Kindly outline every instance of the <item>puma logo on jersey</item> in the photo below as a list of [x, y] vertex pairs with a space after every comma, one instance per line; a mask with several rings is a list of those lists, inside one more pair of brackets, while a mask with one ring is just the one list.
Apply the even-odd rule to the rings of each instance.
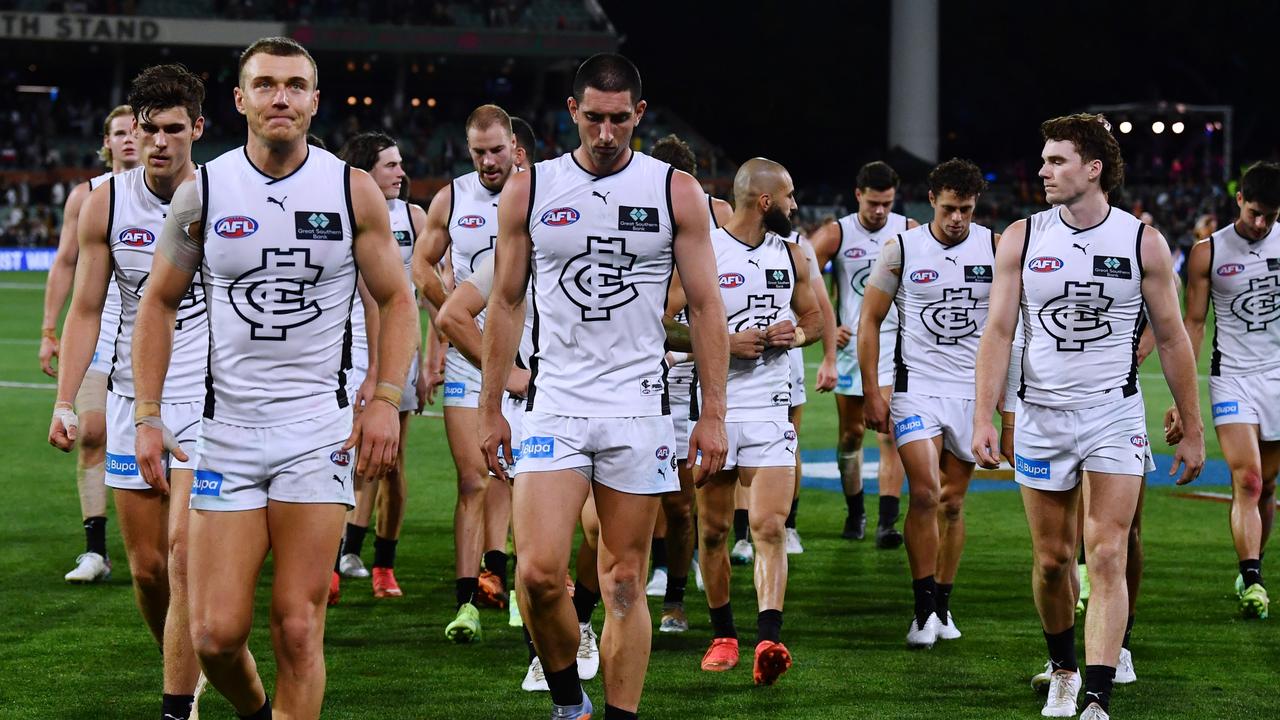
[[1261, 254], [1257, 251], [1251, 250], [1247, 253], [1261, 259]]
[[977, 307], [977, 302], [974, 298], [972, 288], [945, 288], [942, 298], [926, 306], [921, 313], [921, 318], [924, 325], [935, 337], [936, 345], [956, 345], [960, 339], [976, 333], [979, 327], [970, 315]]
[[597, 191], [592, 191], [592, 196], [599, 198], [605, 204], [607, 204], [607, 196], [612, 192], [607, 192], [602, 194]]
[[1251, 332], [1266, 330], [1269, 324], [1280, 317], [1280, 279], [1274, 276], [1261, 277], [1249, 280], [1249, 287], [1238, 294], [1231, 302], [1231, 312], [1246, 324], [1246, 330]]
[[340, 486], [345, 488], [345, 480], [336, 474], [332, 474], [332, 479], [337, 482]]
[[270, 203], [277, 204], [280, 208], [282, 212], [286, 212], [284, 201], [287, 200], [287, 196], [283, 197], [282, 199], [278, 200], [271, 196], [267, 196], [266, 200]]
[[1044, 304], [1038, 313], [1040, 322], [1048, 334], [1056, 339], [1058, 351], [1083, 351], [1087, 344], [1109, 336], [1112, 330], [1110, 322], [1102, 319], [1102, 313], [1111, 307], [1114, 299], [1103, 294], [1104, 285], [1100, 282], [1083, 282], [1067, 281], [1064, 285], [1064, 293]]
[[1081, 245], [1076, 243], [1072, 243], [1072, 247], [1080, 250], [1083, 254], [1088, 255], [1087, 247], [1091, 244], [1086, 243], [1085, 245]]
[[622, 238], [606, 238], [591, 236], [588, 240], [587, 250], [571, 259], [566, 263], [559, 280], [559, 285], [568, 298], [581, 309], [581, 318], [583, 322], [611, 320], [612, 311], [629, 303], [640, 295], [633, 284], [624, 280], [623, 273], [633, 268], [637, 255], [626, 252], [626, 240]]
[[951, 262], [954, 266], [958, 266], [958, 264], [956, 258], [949, 256], [944, 256], [944, 259], [949, 262]]
[[752, 265], [758, 268], [759, 268], [759, 264], [757, 259], [752, 258], [748, 258], [747, 262]]
[[250, 337], [255, 340], [282, 341], [287, 340], [288, 330], [305, 325], [317, 319], [323, 313], [317, 302], [306, 298], [307, 287], [313, 287], [320, 278], [324, 267], [311, 264], [310, 250], [305, 248], [291, 249], [264, 248], [261, 264], [238, 277], [227, 290], [235, 312], [251, 327]]

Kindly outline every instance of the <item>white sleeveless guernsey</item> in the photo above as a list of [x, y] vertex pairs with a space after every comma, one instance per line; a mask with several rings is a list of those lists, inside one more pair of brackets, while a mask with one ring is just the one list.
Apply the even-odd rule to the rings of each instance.
[[[685, 362], [678, 363], [668, 370], [668, 385], [689, 385], [693, 383], [696, 370], [696, 364], [692, 359]], [[688, 393], [690, 397], [690, 404], [685, 407], [675, 407], [673, 412], [687, 416], [691, 414], [696, 418], [696, 393]], [[707, 194], [706, 200], [709, 217], [709, 226], [712, 231], [720, 227], [714, 211], [713, 195]], [[687, 308], [681, 308], [673, 318], [678, 323], [688, 326], [688, 317]], [[687, 393], [676, 391], [679, 397], [683, 398]]]
[[[863, 226], [856, 212], [838, 219], [837, 223], [840, 233], [840, 243], [832, 260], [837, 296], [837, 323], [851, 329], [852, 337], [846, 348], [851, 352], [856, 352], [859, 317], [866, 281], [885, 241], [907, 230], [908, 218], [897, 213], [890, 213], [882, 227], [875, 231], [869, 231]], [[881, 326], [882, 337], [897, 330], [897, 316], [891, 313]]]
[[975, 398], [974, 374], [978, 344], [987, 319], [994, 266], [994, 235], [990, 229], [975, 223], [970, 225], [967, 238], [953, 245], [947, 245], [937, 239], [928, 223], [898, 235], [903, 259], [901, 278], [895, 299], [899, 324], [895, 349], [895, 392], [910, 392], [936, 397]]
[[[796, 275], [787, 241], [774, 233], [766, 233], [762, 244], [753, 248], [740, 241], [722, 227], [711, 233], [721, 294], [725, 305], [729, 335], [753, 328], [764, 329], [777, 322], [793, 317], [791, 301]], [[790, 404], [791, 365], [786, 348], [769, 348], [757, 359], [731, 358], [728, 368], [726, 422], [761, 421], [787, 421]]]
[[201, 168], [204, 240], [203, 278], [211, 332], [205, 417], [245, 427], [280, 426], [347, 406], [346, 377], [351, 365], [351, 333], [349, 323], [356, 286], [356, 268], [352, 252], [353, 216], [348, 165], [329, 152], [309, 146], [307, 159], [292, 173], [277, 180], [257, 170], [241, 146], [224, 154]]
[[1253, 243], [1240, 235], [1233, 224], [1216, 231], [1211, 237], [1210, 286], [1214, 309], [1213, 350], [1211, 362], [1211, 376], [1235, 376], [1263, 374], [1280, 366], [1280, 225], [1273, 225], [1267, 236]]
[[[119, 290], [114, 273], [110, 277], [102, 311], [101, 327], [98, 342], [95, 347], [99, 350], [109, 350], [114, 339], [119, 325], [121, 302]], [[112, 178], [114, 173], [108, 171], [92, 178], [88, 182], [91, 192]], [[111, 356], [105, 357], [95, 357], [95, 364], [100, 363], [110, 366]]]
[[671, 201], [672, 166], [635, 151], [624, 168], [607, 176], [595, 176], [579, 166], [571, 153], [536, 164], [530, 172], [530, 210], [527, 220], [532, 240], [531, 275], [534, 311], [532, 373], [527, 410], [571, 417], [636, 417], [669, 413], [665, 373], [663, 311], [673, 268], [672, 243], [675, 231]]
[[1080, 409], [1106, 404], [1138, 393], [1136, 349], [1144, 320], [1140, 244], [1144, 224], [1131, 214], [1113, 207], [1101, 224], [1077, 230], [1064, 222], [1057, 207], [1033, 215], [1027, 222], [1027, 236], [1022, 259], [1022, 316], [1026, 342], [1020, 398], [1029, 403], [1059, 409]]
[[[109, 389], [118, 395], [133, 398], [135, 393], [132, 363], [133, 332], [139, 304], [152, 268], [153, 257], [169, 207], [169, 202], [159, 197], [147, 187], [143, 168], [139, 167], [119, 174], [110, 179], [111, 207], [108, 224], [108, 236], [113, 268], [122, 303], [117, 333], [114, 340], [113, 368], [109, 378]], [[162, 401], [169, 403], [195, 402], [203, 397], [206, 364], [208, 356], [208, 327], [204, 293], [198, 273], [178, 307], [170, 361], [162, 393]]]
[[[396, 242], [409, 286], [414, 289], [412, 278], [412, 256], [416, 239], [416, 229], [413, 225], [408, 202], [398, 199], [387, 200], [392, 234]], [[355, 365], [361, 366], [365, 363], [359, 358], [367, 358], [368, 345], [366, 320], [363, 305], [357, 295], [351, 314], [352, 350]]]

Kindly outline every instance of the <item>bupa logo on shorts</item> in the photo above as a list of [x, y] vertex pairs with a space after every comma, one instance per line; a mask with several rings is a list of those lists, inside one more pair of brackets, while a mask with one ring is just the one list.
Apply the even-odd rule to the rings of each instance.
[[850, 248], [844, 252], [844, 257], [851, 259], [856, 259], [864, 257], [866, 254], [865, 250], [861, 248]]
[[253, 235], [257, 230], [259, 226], [258, 222], [251, 217], [235, 215], [222, 218], [217, 220], [214, 225], [214, 232], [221, 237], [229, 239], [239, 239]]
[[118, 236], [121, 243], [129, 247], [147, 247], [154, 243], [155, 237], [153, 233], [147, 229], [134, 227], [123, 230]]
[[789, 270], [779, 268], [777, 269], [767, 269], [765, 273], [766, 281], [766, 289], [787, 289], [791, 287], [790, 274]]
[[1212, 414], [1214, 418], [1223, 416], [1239, 414], [1239, 405], [1238, 401], [1229, 401], [1212, 404]]
[[655, 457], [660, 461], [666, 461], [670, 456], [670, 450], [668, 446], [663, 445], [658, 448], [655, 452]]
[[1031, 459], [1015, 454], [1015, 468], [1016, 472], [1033, 479], [1048, 479], [1050, 476], [1050, 461]]
[[444, 398], [461, 398], [465, 396], [466, 391], [466, 387], [465, 383], [457, 382], [446, 382], [444, 385]]
[[136, 456], [106, 453], [105, 470], [108, 475], [122, 476], [136, 476], [139, 474]]
[[197, 470], [194, 476], [194, 480], [192, 488], [192, 493], [196, 495], [216, 497], [220, 496], [223, 479], [223, 474], [208, 470]]
[[1143, 448], [1147, 447], [1149, 443], [1147, 435], [1143, 433], [1133, 435], [1129, 439], [1130, 443], [1135, 447], [1139, 448]]
[[785, 430], [783, 438], [788, 441], [795, 441], [797, 438], [797, 433], [793, 430]]
[[837, 386], [838, 389], [847, 389], [853, 386], [853, 375], [838, 375]]
[[918, 284], [925, 284], [930, 283], [938, 279], [939, 275], [937, 271], [930, 269], [923, 269], [915, 271], [910, 274], [910, 280]]
[[345, 467], [349, 465], [351, 458], [350, 452], [343, 450], [337, 450], [330, 454], [330, 458], [331, 462], [340, 467]]
[[917, 415], [913, 415], [902, 420], [895, 424], [895, 437], [899, 437], [908, 433], [924, 429], [924, 424], [922, 418]]
[[1034, 272], [1043, 273], [1047, 273], [1054, 272], [1062, 268], [1064, 264], [1062, 260], [1056, 257], [1050, 256], [1039, 256], [1029, 261], [1026, 267]]
[[659, 232], [659, 215], [656, 207], [633, 207], [625, 206], [619, 206], [618, 227], [619, 231], [646, 232]]
[[459, 227], [472, 229], [479, 228], [485, 225], [486, 221], [483, 216], [475, 215], [467, 215], [460, 218], [457, 223]]
[[1216, 273], [1220, 276], [1226, 277], [1238, 274], [1246, 270], [1244, 265], [1240, 263], [1228, 263], [1218, 267]]
[[341, 241], [343, 237], [343, 231], [341, 215], [336, 212], [307, 211], [295, 211], [295, 237], [299, 240], [328, 241]]
[[543, 213], [540, 219], [542, 224], [554, 227], [558, 227], [570, 225], [577, 222], [580, 218], [579, 212], [575, 209], [571, 207], [562, 207], [549, 210]]
[[745, 283], [745, 277], [740, 273], [724, 273], [719, 276], [719, 287], [722, 289], [731, 289], [739, 287]]
[[555, 438], [548, 436], [536, 436], [526, 438], [522, 441], [520, 459], [535, 458], [554, 458], [554, 452]]

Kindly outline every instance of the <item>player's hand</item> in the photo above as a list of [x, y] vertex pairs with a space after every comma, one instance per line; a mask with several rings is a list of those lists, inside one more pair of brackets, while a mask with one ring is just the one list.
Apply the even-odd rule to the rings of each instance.
[[71, 403], [63, 402], [57, 402], [54, 407], [49, 432], [49, 444], [65, 452], [70, 452], [78, 436], [78, 418]]
[[145, 482], [154, 489], [167, 495], [170, 490], [165, 470], [165, 455], [170, 452], [174, 458], [184, 462], [189, 461], [189, 456], [181, 447], [173, 433], [166, 427], [159, 416], [148, 416], [135, 424], [135, 454], [139, 472]]
[[819, 393], [824, 393], [833, 391], [837, 385], [838, 379], [834, 359], [824, 359], [818, 369], [815, 381], [815, 388]]
[[723, 469], [728, 449], [727, 437], [723, 420], [704, 416], [697, 421], [690, 435], [688, 455], [686, 459], [686, 465], [690, 470], [694, 480], [695, 488], [701, 488]]
[[436, 391], [444, 382], [443, 368], [438, 369], [432, 366], [427, 371], [420, 387], [423, 387], [426, 403], [434, 406], [434, 399]]
[[48, 377], [57, 377], [57, 370], [53, 364], [53, 359], [58, 358], [60, 350], [60, 344], [58, 338], [49, 334], [42, 336], [38, 354], [42, 370]]
[[973, 436], [972, 450], [978, 465], [986, 469], [995, 469], [999, 467], [1000, 438], [993, 424], [988, 421], [975, 422]]
[[1202, 431], [1198, 432], [1193, 430], [1184, 434], [1177, 447], [1169, 473], [1170, 477], [1177, 472], [1180, 463], [1183, 467], [1183, 471], [1176, 482], [1177, 486], [1187, 484], [1195, 480], [1202, 471], [1205, 460], [1205, 451]]
[[365, 378], [357, 390], [353, 409], [356, 415], [359, 415], [366, 406], [372, 401], [377, 382], [376, 374], [372, 373], [367, 373]]
[[526, 369], [513, 366], [508, 378], [505, 390], [513, 396], [520, 398], [526, 398], [531, 377], [530, 371]]
[[1184, 432], [1180, 415], [1175, 406], [1171, 406], [1166, 412], [1164, 418], [1164, 424], [1165, 440], [1168, 445], [1172, 446], [1177, 444], [1182, 440]]
[[357, 461], [356, 473], [358, 477], [371, 478], [380, 477], [395, 466], [399, 439], [399, 411], [388, 402], [379, 399], [372, 402], [355, 418], [352, 433], [344, 444], [342, 450], [356, 449]]
[[846, 347], [852, 338], [853, 334], [850, 328], [844, 325], [839, 325], [837, 328], [837, 335], [836, 340], [838, 348], [843, 349]]
[[1010, 465], [1014, 465], [1014, 425], [1005, 426], [1002, 421], [1000, 436], [1000, 450], [1003, 457]]
[[890, 432], [889, 408], [888, 404], [877, 390], [866, 394], [864, 398], [864, 418], [867, 427], [881, 433], [886, 433]]
[[754, 359], [759, 358], [766, 348], [765, 332], [757, 328], [751, 328], [740, 332], [731, 334], [729, 338], [730, 342], [730, 355], [735, 358], [746, 359]]
[[765, 339], [766, 343], [769, 347], [790, 349], [794, 343], [796, 336], [796, 328], [794, 322], [790, 320], [784, 320], [769, 326], [765, 330]]
[[482, 427], [486, 429], [481, 439], [481, 451], [484, 456], [489, 470], [496, 477], [510, 483], [512, 479], [506, 470], [515, 463], [511, 448], [511, 429], [506, 419], [500, 411], [494, 411], [482, 408], [479, 419]]
[[427, 385], [428, 378], [422, 363], [419, 364], [417, 380], [415, 384], [415, 393], [417, 401], [417, 407], [414, 414], [421, 415], [430, 399], [430, 394]]

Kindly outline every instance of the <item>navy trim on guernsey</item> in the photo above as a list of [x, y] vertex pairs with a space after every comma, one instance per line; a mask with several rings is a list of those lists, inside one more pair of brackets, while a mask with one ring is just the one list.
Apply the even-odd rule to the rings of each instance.
[[452, 227], [456, 200], [456, 179], [451, 179], [449, 184], [450, 192], [450, 202], [448, 218], [446, 227]]
[[[1022, 249], [1019, 271], [1020, 273], [1020, 287], [1022, 283], [1022, 274], [1025, 270], [1027, 258], [1032, 239], [1032, 229], [1034, 216], [1025, 219], [1025, 230], [1024, 245]], [[1017, 392], [1018, 399], [1025, 399], [1025, 392], [1026, 388], [1025, 377], [1025, 372], [1027, 360], [1027, 354], [1025, 351], [1025, 343], [1028, 332], [1028, 328], [1024, 326], [1024, 354], [1022, 360], [1022, 371], [1019, 376], [1019, 388]], [[1024, 288], [1020, 293], [1020, 296], [1026, 293]], [[1021, 306], [1018, 311], [1021, 315]]]
[[[1145, 328], [1147, 320], [1144, 300], [1139, 309], [1132, 340], [1132, 355], [1131, 368], [1123, 389], [1124, 397], [1130, 397], [1138, 392], [1138, 350], [1141, 336]], [[1142, 259], [1142, 237], [1147, 226], [1140, 222], [1138, 228], [1135, 243], [1135, 254], [1140, 295], [1141, 295], [1141, 280], [1144, 274]]]
[[[347, 393], [347, 371], [352, 368], [352, 353], [353, 335], [350, 318], [350, 314], [354, 305], [354, 300], [358, 293], [358, 282], [353, 284], [352, 297], [348, 305], [348, 320], [345, 327], [342, 352], [335, 393], [339, 408], [345, 408], [349, 406], [349, 401]], [[352, 256], [352, 261], [358, 281], [359, 276], [359, 268], [355, 253], [355, 238], [357, 231], [356, 216], [354, 212], [350, 181], [352, 170], [351, 165], [343, 165], [343, 182], [344, 196], [352, 238], [351, 250]]]
[[[900, 310], [899, 325], [895, 334], [894, 365], [894, 392], [906, 392], [908, 388], [908, 371], [902, 356], [902, 331], [905, 323]], [[905, 233], [897, 235], [901, 258], [901, 268], [906, 268], [906, 249], [904, 239]], [[867, 388], [863, 388], [865, 397]]]
[[835, 223], [839, 238], [835, 252], [828, 261], [831, 267], [832, 278], [836, 296], [835, 298], [834, 311], [836, 315], [836, 323], [838, 327], [841, 323], [841, 319], [839, 315], [842, 304], [843, 282], [840, 281], [840, 275], [837, 271], [838, 264], [843, 248], [844, 237], [842, 225], [838, 218]]
[[709, 214], [714, 229], [718, 229], [721, 227], [715, 215], [714, 197], [708, 194], [707, 199]]
[[[207, 173], [207, 166], [201, 165], [200, 170], [201, 204], [200, 227], [200, 246], [202, 254], [201, 267], [203, 263], [204, 244], [207, 232], [207, 222], [209, 202], [209, 181]], [[206, 389], [203, 416], [210, 419], [214, 419], [215, 407], [214, 382], [212, 374], [212, 342], [208, 342], [205, 384]], [[212, 327], [212, 294], [207, 275], [201, 271], [201, 281], [204, 286], [207, 310], [210, 314], [210, 327]]]
[[407, 216], [410, 229], [410, 248], [414, 247], [416, 244], [416, 227], [414, 226], [412, 210], [412, 205], [406, 201], [405, 204], [405, 211]]
[[[1218, 345], [1218, 336], [1217, 309], [1215, 308], [1213, 324], [1211, 365], [1210, 376], [1221, 376], [1221, 352]], [[1210, 254], [1209, 263], [1210, 289], [1210, 303], [1212, 300], [1212, 273], [1215, 251], [1214, 238], [1210, 234], [1209, 241]]]
[[[674, 240], [678, 230], [673, 206], [672, 183], [675, 170], [674, 166], [668, 166], [665, 183], [666, 187], [666, 202], [672, 229], [672, 269], [668, 277], [667, 290], [662, 294], [661, 303], [657, 309], [660, 316], [665, 316], [665, 302], [670, 292], [670, 287], [675, 274]], [[661, 405], [662, 415], [670, 415], [669, 386], [667, 378], [669, 370], [664, 354], [660, 364], [662, 369], [663, 387]]]
[[[526, 411], [533, 411], [536, 392], [536, 381], [538, 373], [540, 346], [539, 340], [540, 316], [536, 300], [536, 292], [528, 293], [533, 310], [532, 337], [533, 350], [530, 357], [529, 368], [530, 374], [526, 402]], [[526, 213], [526, 231], [532, 236], [532, 217], [536, 196], [536, 163], [528, 169], [529, 185], [528, 207]], [[529, 261], [525, 284], [526, 293], [531, 282], [536, 283], [536, 265], [531, 255]]]
[[626, 163], [620, 168], [615, 171], [606, 174], [600, 175], [591, 172], [582, 166], [578, 161], [575, 154], [576, 151], [569, 153], [571, 160], [580, 170], [593, 178], [593, 181], [616, 175], [626, 170], [634, 159], [636, 152], [628, 149], [630, 155]]
[[672, 182], [675, 170], [674, 166], [669, 166], [665, 182], [666, 188], [666, 202], [672, 229], [672, 237], [673, 243], [678, 230], [673, 207], [672, 186]]
[[1094, 225], [1086, 228], [1076, 228], [1065, 221], [1059, 209], [1058, 218], [1065, 226], [1073, 231], [1073, 234], [1079, 234], [1099, 227], [1107, 221], [1113, 206], [1108, 206], [1108, 210], [1103, 219]]
[[695, 365], [692, 376], [690, 390], [690, 399], [688, 411], [688, 419], [694, 423], [700, 418], [700, 408], [698, 401], [699, 376]]
[[[110, 251], [110, 245], [113, 234], [114, 214], [116, 199], [116, 190], [115, 175], [108, 178], [109, 194], [109, 206], [105, 237], [108, 248], [109, 271], [114, 274], [114, 263]], [[114, 371], [118, 356], [116, 352], [116, 347], [123, 329], [123, 317], [119, 316], [112, 348], [113, 353], [107, 377], [107, 389], [112, 392]]]
[[264, 177], [268, 179], [267, 185], [271, 185], [284, 180], [299, 172], [306, 164], [309, 159], [310, 152], [309, 145], [307, 147], [307, 154], [303, 161], [299, 166], [289, 173], [281, 177], [276, 178], [264, 172], [254, 164], [247, 152], [247, 146], [242, 146], [242, 150], [245, 156], [246, 161], [250, 167]]

